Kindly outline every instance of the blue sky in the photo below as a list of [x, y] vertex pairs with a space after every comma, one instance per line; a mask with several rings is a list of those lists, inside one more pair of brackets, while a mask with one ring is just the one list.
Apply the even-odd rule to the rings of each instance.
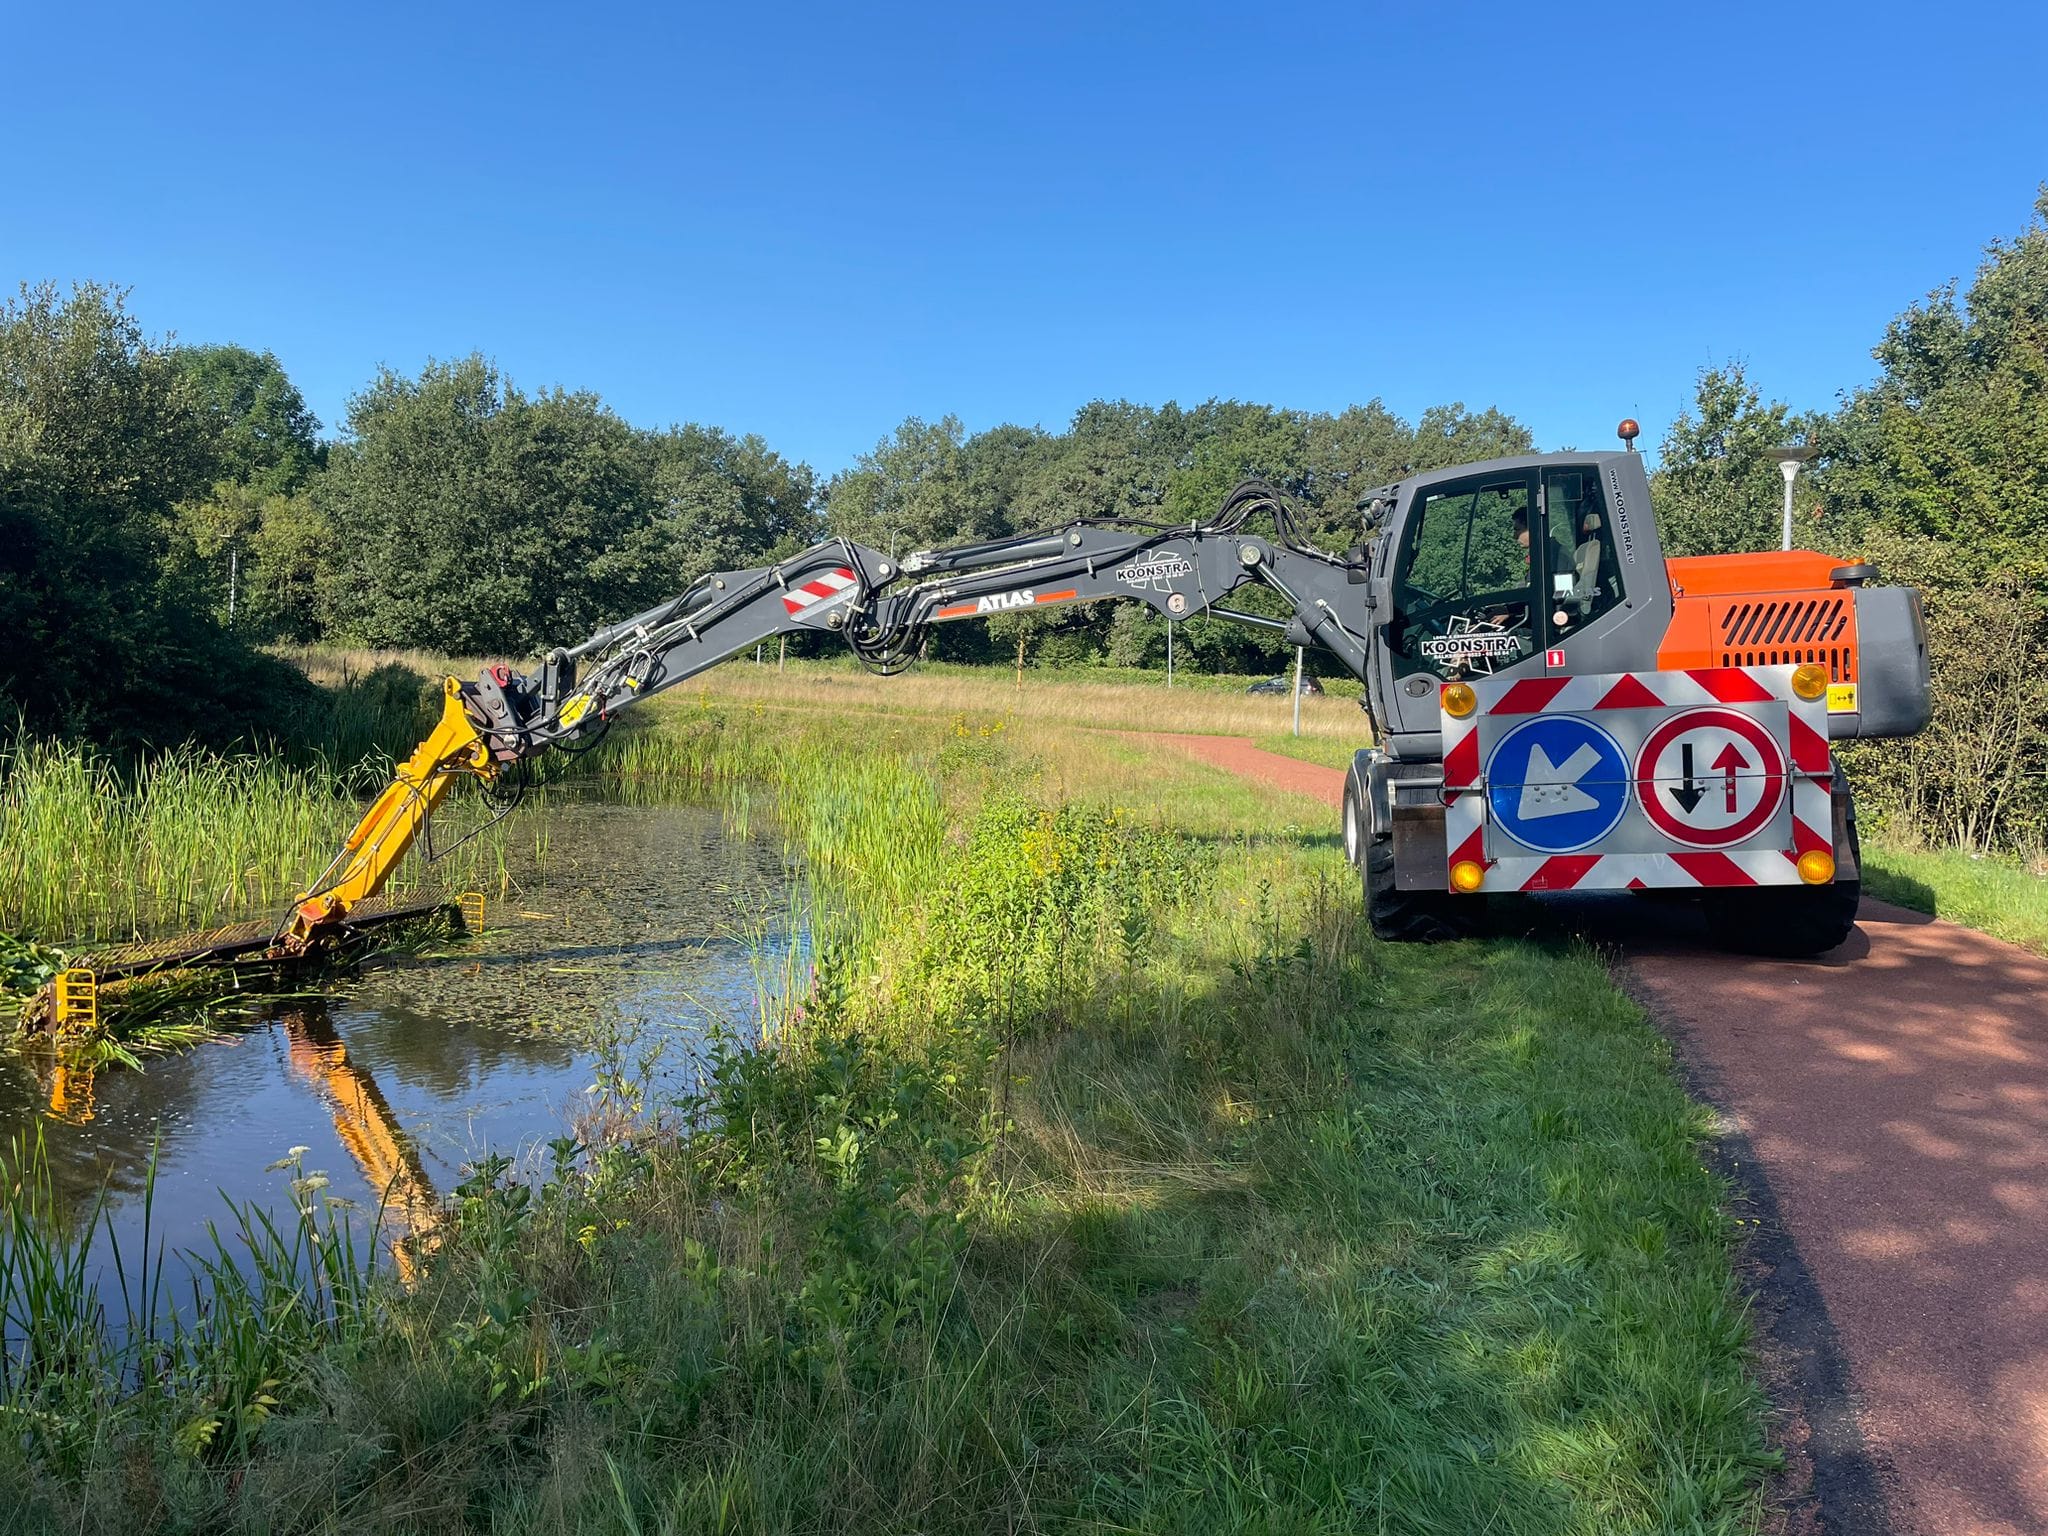
[[1872, 374], [1869, 349], [1904, 304], [1975, 267], [1983, 243], [2023, 227], [2048, 163], [2048, 8], [1994, 4], [1935, 16], [1924, 7], [1114, 6], [36, 6], [9, 0], [0, 25], [0, 123], [11, 161], [0, 212], [0, 278], [116, 281], [149, 330], [274, 349], [330, 429], [375, 369], [484, 350], [521, 385], [592, 387], [637, 424], [697, 420], [753, 432], [829, 473], [912, 414], [1060, 425], [1087, 398], [1244, 398], [1325, 410], [1378, 396], [1409, 417], [1440, 400], [1500, 405], [1529, 423], [1543, 446], [1604, 446], [1625, 412], [1659, 433], [1704, 363], [1742, 357], [1767, 394], [1818, 407]]

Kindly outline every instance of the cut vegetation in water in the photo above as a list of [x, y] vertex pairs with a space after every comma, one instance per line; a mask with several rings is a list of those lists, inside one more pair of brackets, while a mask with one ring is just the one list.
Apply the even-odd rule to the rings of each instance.
[[814, 948], [773, 957], [766, 1049], [719, 1042], [665, 1120], [592, 1120], [526, 1173], [487, 1154], [439, 1193], [449, 1213], [407, 1277], [361, 1278], [331, 1323], [265, 1334], [260, 1297], [213, 1310], [178, 1377], [144, 1393], [114, 1372], [63, 1374], [38, 1340], [13, 1339], [0, 1470], [25, 1529], [429, 1527], [534, 1531], [1145, 1529], [1466, 1531], [1743, 1530], [1753, 1519], [1768, 1458], [1702, 1116], [1676, 1088], [1662, 1043], [1588, 952], [1502, 941], [1410, 949], [1372, 943], [1324, 811], [1123, 740], [1042, 722], [1030, 731], [948, 705], [923, 715], [911, 680], [889, 719], [842, 713], [800, 690], [761, 706], [678, 701], [606, 751], [710, 784], [752, 786], [722, 814], [772, 822], [800, 853]]

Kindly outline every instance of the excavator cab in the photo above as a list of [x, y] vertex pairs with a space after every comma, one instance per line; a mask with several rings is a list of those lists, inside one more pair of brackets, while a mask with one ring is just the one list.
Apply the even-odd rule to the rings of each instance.
[[1436, 750], [1438, 689], [1447, 682], [1506, 674], [1617, 671], [1653, 665], [1671, 606], [1655, 535], [1642, 511], [1649, 502], [1638, 456], [1611, 452], [1572, 459], [1532, 456], [1421, 476], [1399, 488], [1375, 565], [1375, 608], [1388, 615], [1374, 679], [1375, 708], [1400, 756], [1431, 756]]

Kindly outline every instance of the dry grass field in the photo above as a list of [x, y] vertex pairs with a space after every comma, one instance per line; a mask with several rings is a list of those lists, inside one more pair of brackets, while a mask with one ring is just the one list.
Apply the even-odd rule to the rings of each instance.
[[[1244, 691], [1250, 679], [1183, 674], [1169, 690], [1162, 680], [1133, 682], [1129, 671], [1025, 671], [1021, 687], [1007, 668], [929, 665], [897, 677], [877, 677], [838, 657], [821, 661], [731, 660], [674, 689], [670, 697], [772, 707], [803, 707], [904, 716], [1001, 718], [1019, 727], [1041, 722], [1104, 729], [1235, 735], [1261, 739], [1292, 734], [1291, 700], [1285, 695], [1251, 696]], [[423, 651], [287, 649], [278, 652], [328, 687], [394, 662], [428, 674], [472, 675], [485, 658], [460, 659]], [[1326, 695], [1302, 700], [1302, 740], [1360, 747], [1369, 741], [1369, 727], [1357, 701], [1357, 684], [1337, 683]]]

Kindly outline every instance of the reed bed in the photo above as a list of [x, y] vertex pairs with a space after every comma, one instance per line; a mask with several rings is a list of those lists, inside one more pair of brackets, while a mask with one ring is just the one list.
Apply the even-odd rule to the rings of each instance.
[[89, 749], [23, 739], [0, 755], [0, 928], [78, 941], [104, 941], [167, 928], [209, 928], [284, 904], [331, 853], [352, 817], [353, 802], [339, 797], [331, 775], [252, 756], [218, 757], [191, 750], [172, 751], [128, 773]]
[[[116, 759], [89, 746], [19, 736], [0, 745], [0, 931], [79, 944], [103, 943], [159, 932], [211, 927], [276, 911], [323, 865], [359, 812], [359, 801], [387, 783], [393, 764], [413, 749], [430, 723], [434, 684], [419, 670], [374, 660], [360, 667], [343, 658], [329, 668], [331, 686], [281, 706], [276, 741], [249, 752], [221, 754], [185, 747], [139, 758]], [[474, 857], [452, 874], [473, 879], [482, 867]]]
[[[328, 860], [362, 808], [353, 787], [374, 777], [254, 755], [220, 756], [193, 749], [176, 749], [129, 769], [89, 748], [20, 738], [0, 751], [0, 930], [78, 946], [215, 926], [278, 912]], [[444, 865], [425, 868], [416, 856], [403, 867], [394, 890], [463, 889], [500, 874], [505, 856], [503, 834], [495, 831], [467, 846]], [[457, 805], [438, 839], [443, 847], [455, 841], [452, 825], [476, 809]]]

